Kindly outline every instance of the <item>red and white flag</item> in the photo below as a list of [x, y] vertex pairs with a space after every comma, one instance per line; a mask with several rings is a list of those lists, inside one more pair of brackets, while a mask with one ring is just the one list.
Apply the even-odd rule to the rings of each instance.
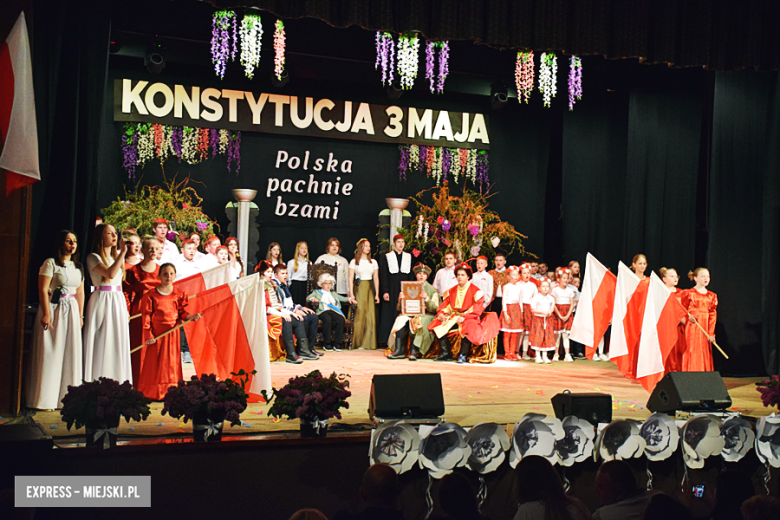
[[40, 180], [40, 173], [38, 153], [38, 139], [33, 90], [31, 54], [24, 13], [21, 13], [7, 39], [0, 47], [0, 147], [3, 151], [0, 155], [0, 169], [6, 169], [6, 195], [10, 194], [14, 189], [26, 186]]
[[228, 262], [199, 273], [175, 281], [173, 285], [182, 290], [190, 296], [192, 296], [204, 291], [226, 284], [234, 280], [234, 276]]
[[641, 280], [623, 263], [619, 262], [615, 300], [613, 311], [609, 358], [617, 365], [620, 372], [625, 376], [631, 379], [636, 379], [636, 370], [638, 346], [641, 332], [647, 294], [650, 279]]
[[571, 330], [570, 339], [585, 345], [587, 359], [592, 359], [598, 345], [608, 328], [613, 311], [616, 282], [616, 276], [612, 273], [592, 255], [588, 253], [586, 261], [580, 300], [576, 311]]
[[652, 392], [655, 386], [666, 373], [665, 369], [667, 357], [673, 349], [678, 338], [677, 326], [686, 314], [686, 310], [668, 289], [657, 275], [653, 272], [650, 277], [638, 351], [637, 362], [637, 379], [648, 392]]

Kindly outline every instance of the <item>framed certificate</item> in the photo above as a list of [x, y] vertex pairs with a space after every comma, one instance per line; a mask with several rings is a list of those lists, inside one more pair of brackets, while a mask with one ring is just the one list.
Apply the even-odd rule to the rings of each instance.
[[424, 293], [423, 288], [423, 282], [401, 281], [402, 291], [405, 298], [402, 301], [401, 306], [402, 304], [401, 313], [408, 315], [422, 315], [425, 311], [425, 307], [423, 297]]

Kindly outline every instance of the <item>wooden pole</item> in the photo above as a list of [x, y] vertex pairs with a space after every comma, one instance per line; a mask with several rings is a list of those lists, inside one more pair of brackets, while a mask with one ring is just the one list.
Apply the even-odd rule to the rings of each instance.
[[[689, 320], [693, 321], [705, 335], [709, 338], [710, 336], [709, 334], [690, 313], [688, 316]], [[719, 346], [715, 341], [710, 342], [715, 346], [720, 353], [727, 359], [729, 359], [729, 357]]]
[[[159, 335], [154, 338], [157, 341], [167, 335], [177, 330], [185, 325], [190, 322], [195, 320], [195, 318], [186, 321]], [[145, 343], [144, 344], [135, 348], [131, 350], [131, 354], [149, 345]]]

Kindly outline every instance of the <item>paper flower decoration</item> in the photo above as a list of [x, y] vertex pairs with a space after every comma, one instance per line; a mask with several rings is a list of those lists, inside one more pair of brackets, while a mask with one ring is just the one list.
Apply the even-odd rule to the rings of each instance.
[[655, 461], [665, 460], [671, 456], [676, 450], [679, 444], [679, 432], [674, 420], [666, 414], [657, 412], [651, 415], [642, 425], [640, 430], [640, 434], [645, 441], [646, 445], [644, 452], [648, 460]]
[[519, 422], [515, 424], [512, 441], [512, 447], [509, 458], [510, 466], [514, 469], [522, 458], [531, 455], [536, 455], [544, 457], [553, 464], [558, 463], [558, 457], [555, 447], [556, 441], [562, 440], [565, 434], [560, 420], [556, 418], [548, 418], [542, 414], [536, 414], [528, 413]]
[[564, 438], [555, 442], [555, 448], [561, 465], [569, 467], [576, 462], [582, 462], [591, 456], [593, 452], [595, 433], [594, 428], [588, 421], [572, 416], [563, 419], [562, 425], [564, 432]]
[[499, 245], [500, 241], [500, 238], [496, 236], [495, 236], [491, 238], [491, 245], [495, 248]]
[[605, 427], [598, 435], [594, 452], [594, 459], [601, 457], [604, 461], [615, 460], [622, 460], [641, 457], [646, 445], [646, 441], [640, 434], [639, 423], [631, 420], [615, 420]]
[[680, 433], [682, 443], [683, 455], [683, 460], [688, 467], [695, 469], [701, 469], [704, 465], [705, 459], [712, 455], [720, 454], [725, 445], [725, 440], [720, 436], [720, 432], [718, 420], [714, 416], [708, 415], [702, 415], [689, 419], [682, 427]]
[[450, 221], [445, 219], [445, 220], [442, 221], [442, 230], [445, 231], [445, 232], [450, 230], [451, 226], [451, 225]]
[[393, 421], [382, 425], [373, 433], [370, 457], [371, 464], [384, 463], [390, 465], [399, 475], [411, 469], [418, 459], [418, 452], [420, 444], [420, 438], [414, 427], [401, 421]]
[[772, 414], [772, 415], [759, 418], [756, 424], [756, 428], [755, 449], [759, 459], [764, 464], [768, 464], [775, 468], [780, 468], [780, 415]]
[[471, 428], [464, 439], [471, 449], [471, 454], [468, 459], [467, 466], [472, 470], [478, 473], [483, 474], [489, 473], [496, 470], [502, 463], [506, 457], [506, 453], [509, 449], [511, 444], [509, 437], [504, 429], [495, 423], [480, 423]]
[[719, 427], [721, 436], [724, 440], [725, 444], [721, 454], [724, 460], [731, 462], [735, 462], [741, 460], [752, 447], [755, 440], [755, 435], [749, 422], [738, 417], [733, 417], [722, 422]]
[[428, 470], [431, 477], [439, 479], [452, 472], [455, 467], [461, 467], [466, 464], [471, 454], [471, 448], [465, 440], [466, 432], [461, 426], [453, 423], [445, 423], [437, 426], [431, 430], [427, 436], [421, 440], [419, 448], [419, 456], [418, 460], [420, 467]]

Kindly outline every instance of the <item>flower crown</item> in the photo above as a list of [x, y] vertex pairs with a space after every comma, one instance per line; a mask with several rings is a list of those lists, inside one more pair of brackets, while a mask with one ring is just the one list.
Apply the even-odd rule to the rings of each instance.
[[565, 274], [571, 274], [571, 270], [568, 268], [562, 268], [558, 270], [557, 273], [559, 276]]
[[522, 263], [519, 268], [520, 268], [520, 270], [526, 269], [530, 269], [531, 267], [531, 265], [529, 263], [525, 262], [526, 263]]
[[516, 266], [509, 266], [507, 269], [507, 271], [515, 271], [520, 272], [520, 268]]

